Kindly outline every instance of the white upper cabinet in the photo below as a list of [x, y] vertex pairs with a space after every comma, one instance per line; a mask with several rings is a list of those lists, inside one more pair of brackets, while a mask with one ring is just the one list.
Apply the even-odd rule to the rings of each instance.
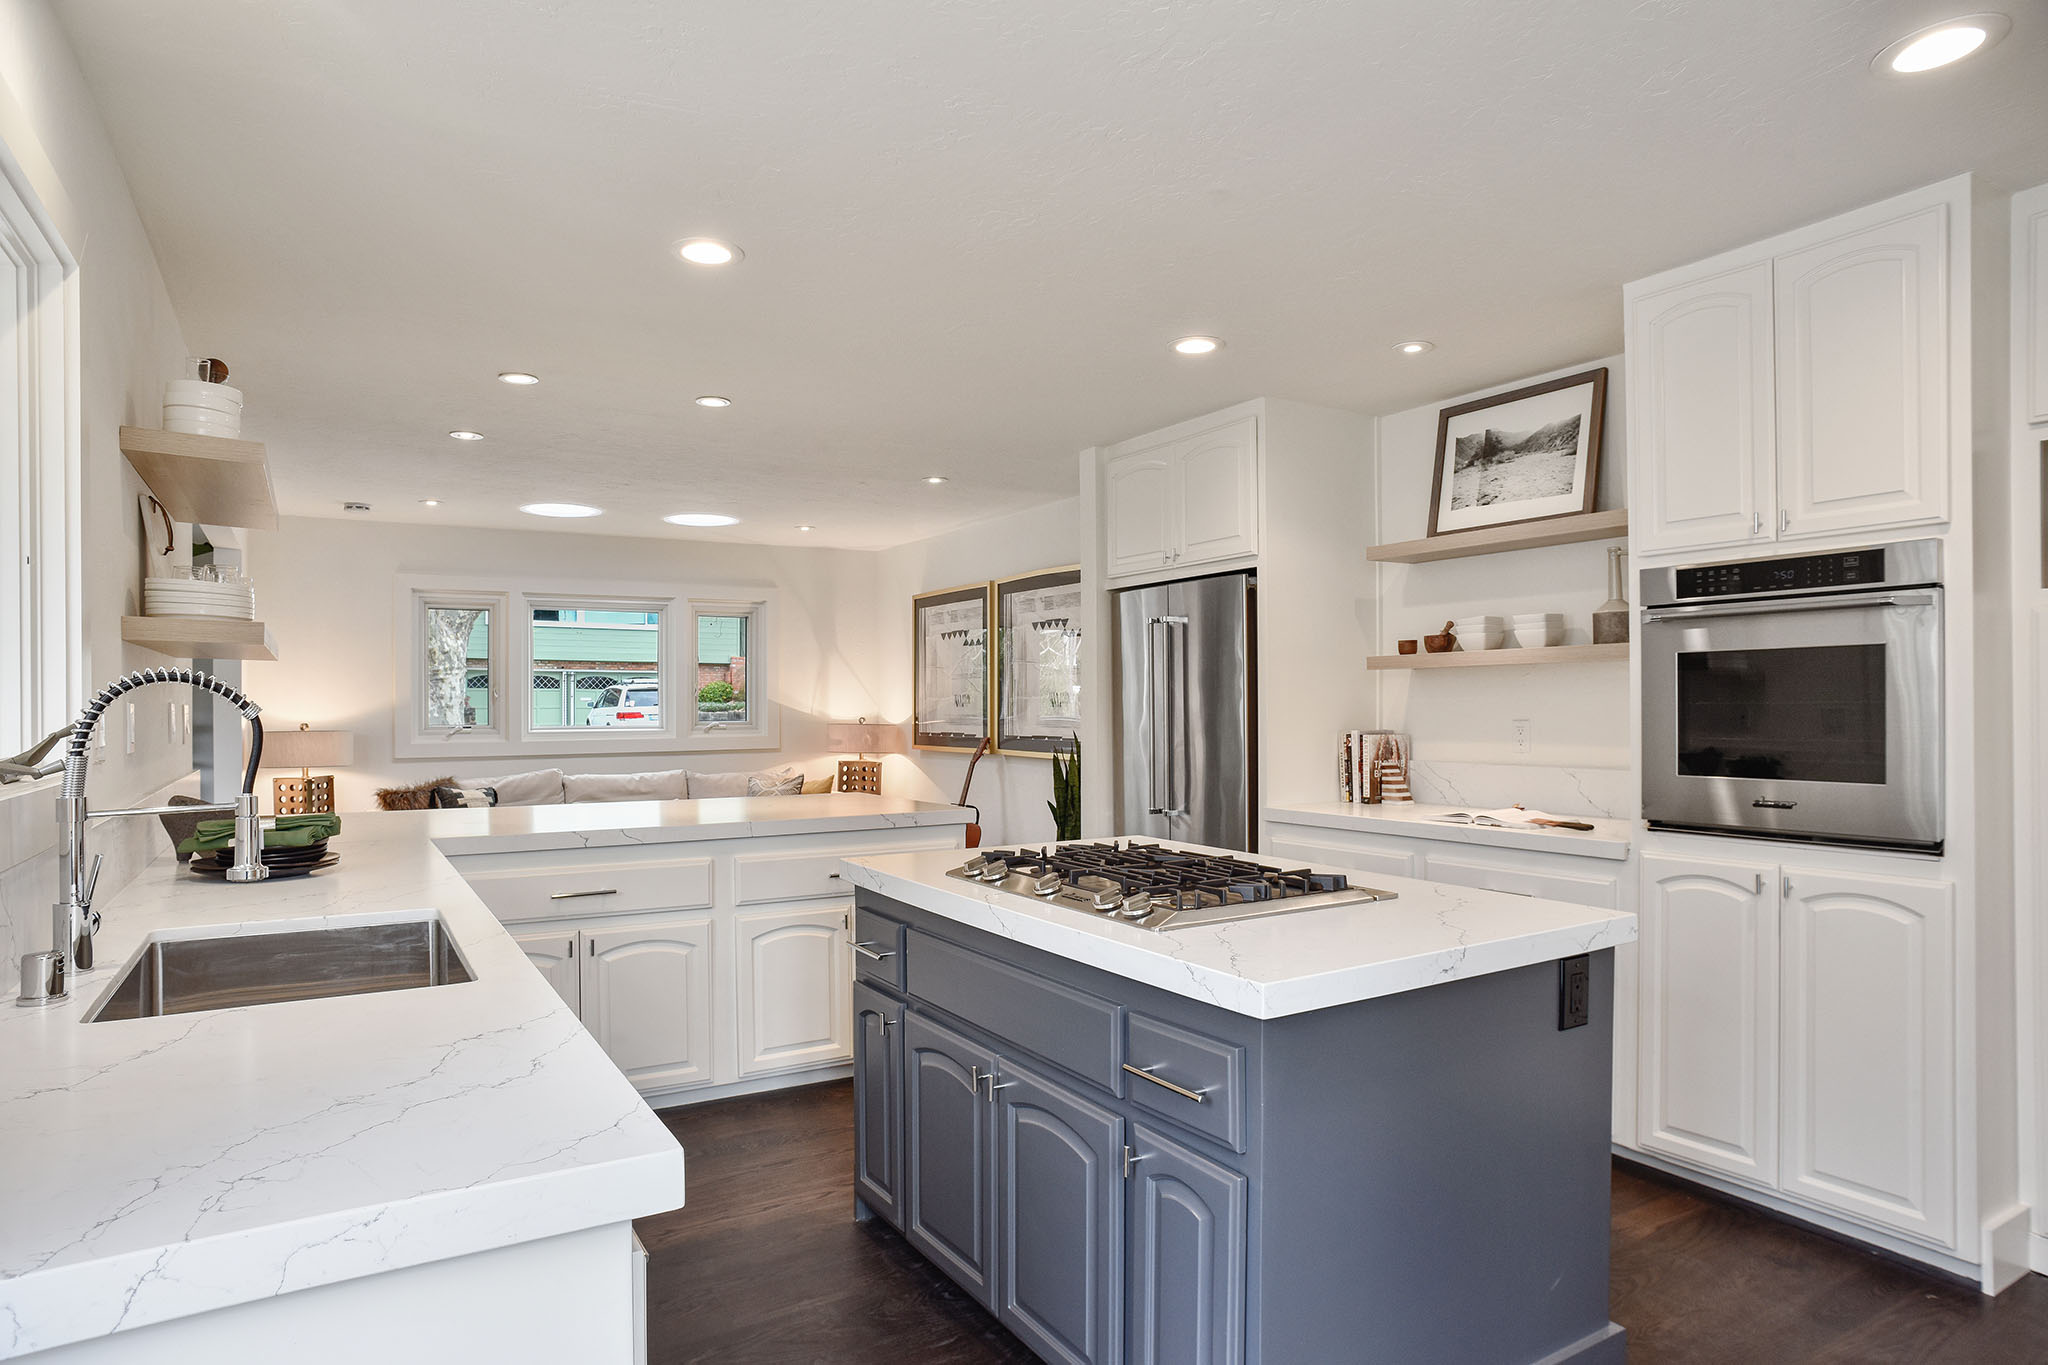
[[1952, 359], [1958, 283], [1959, 215], [1968, 212], [1968, 181], [1958, 179], [1631, 286], [1625, 291], [1632, 537], [1645, 555], [1883, 531], [1947, 520], [1954, 430], [1951, 385], [1960, 381]]
[[1781, 535], [1788, 537], [1937, 521], [1947, 518], [1948, 426], [1947, 207], [1939, 204], [1874, 227], [1848, 232], [1774, 261], [1778, 387], [1778, 479]]
[[1955, 988], [1953, 887], [1949, 884], [1894, 876], [1857, 876], [1786, 868], [1782, 925], [1783, 1127], [1782, 1186], [1789, 1195], [1943, 1245], [1954, 1245]]
[[1767, 261], [1629, 298], [1627, 325], [1630, 443], [1642, 479], [1636, 483], [1630, 530], [1642, 543], [1668, 549], [1739, 545], [1764, 537], [1775, 520], [1775, 418], [1773, 394], [1772, 269]]
[[1646, 854], [1640, 859], [1640, 980], [1642, 1016], [1639, 1140], [1642, 1147], [1754, 1185], [1772, 1186], [1777, 1177], [1778, 1002], [1777, 866]]
[[1252, 558], [1258, 553], [1260, 481], [1257, 419], [1247, 415], [1194, 434], [1141, 438], [1118, 447], [1104, 462], [1104, 520], [1107, 538], [1106, 575], [1114, 579]]

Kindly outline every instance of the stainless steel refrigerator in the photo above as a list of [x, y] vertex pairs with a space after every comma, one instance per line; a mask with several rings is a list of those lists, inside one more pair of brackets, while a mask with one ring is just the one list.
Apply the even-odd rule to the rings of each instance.
[[1167, 838], [1237, 850], [1251, 849], [1256, 776], [1256, 588], [1252, 573], [1235, 573], [1128, 589], [1114, 595], [1113, 625], [1117, 646], [1114, 655], [1116, 834]]

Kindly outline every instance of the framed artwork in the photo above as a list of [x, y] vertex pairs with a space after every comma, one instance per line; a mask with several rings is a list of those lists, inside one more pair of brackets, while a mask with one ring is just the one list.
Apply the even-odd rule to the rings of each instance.
[[1440, 413], [1428, 535], [1437, 535], [1590, 512], [1594, 509], [1608, 371], [1602, 367], [1443, 409]]
[[914, 685], [913, 748], [973, 751], [990, 735], [990, 624], [991, 584], [983, 583], [917, 594], [913, 599]]
[[996, 618], [995, 751], [1004, 754], [1047, 757], [1068, 751], [1079, 729], [1081, 713], [1082, 592], [1078, 565], [998, 580], [994, 585]]

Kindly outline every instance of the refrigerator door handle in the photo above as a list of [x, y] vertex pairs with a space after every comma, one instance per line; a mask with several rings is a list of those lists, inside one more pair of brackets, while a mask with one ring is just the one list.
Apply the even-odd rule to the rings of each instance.
[[1165, 786], [1171, 784], [1170, 757], [1165, 751], [1162, 718], [1169, 694], [1163, 674], [1162, 641], [1168, 634], [1166, 618], [1152, 617], [1146, 624], [1146, 686], [1149, 703], [1147, 721], [1147, 761], [1148, 767], [1147, 810], [1150, 815], [1163, 815], [1169, 813], [1161, 795], [1162, 787], [1160, 772], [1162, 762], [1169, 764]]
[[1177, 743], [1178, 770], [1172, 794], [1173, 813], [1182, 816], [1191, 815], [1192, 759], [1191, 715], [1188, 702], [1191, 659], [1189, 655], [1189, 621], [1181, 617], [1175, 624], [1179, 639], [1179, 648], [1177, 652], [1178, 682], [1174, 698], [1175, 732]]
[[[1148, 620], [1147, 663], [1151, 703], [1150, 787], [1148, 813], [1155, 815], [1187, 815], [1186, 801], [1190, 767], [1187, 695], [1188, 677], [1188, 616], [1159, 616]], [[1162, 765], [1166, 773], [1163, 785], [1159, 777]], [[1178, 649], [1174, 647], [1178, 631]]]

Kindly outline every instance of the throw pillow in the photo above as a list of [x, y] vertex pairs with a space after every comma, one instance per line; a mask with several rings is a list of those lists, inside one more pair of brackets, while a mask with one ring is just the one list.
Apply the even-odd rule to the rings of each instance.
[[627, 774], [569, 774], [564, 777], [564, 797], [569, 802], [598, 802], [640, 800], [681, 800], [688, 796], [687, 774], [681, 769]]
[[690, 772], [687, 776], [689, 798], [696, 799], [730, 797], [746, 797], [749, 793], [749, 773], [710, 773]]
[[434, 789], [431, 794], [431, 805], [437, 809], [487, 808], [497, 804], [497, 795], [495, 789], [487, 786], [473, 787], [442, 786]]
[[767, 796], [801, 794], [804, 782], [802, 772], [792, 769], [783, 769], [749, 774], [747, 794], [751, 796]]
[[453, 777], [442, 777], [410, 786], [378, 789], [374, 794], [379, 810], [421, 810], [430, 808], [433, 803], [433, 793], [436, 788], [456, 786]]
[[814, 779], [804, 779], [801, 788], [801, 794], [807, 795], [822, 794], [828, 794], [832, 792], [835, 778], [830, 774]]
[[490, 786], [497, 792], [496, 804], [502, 806], [524, 806], [561, 803], [564, 799], [564, 776], [561, 770], [553, 768], [501, 777], [465, 779], [454, 784], [467, 788]]

